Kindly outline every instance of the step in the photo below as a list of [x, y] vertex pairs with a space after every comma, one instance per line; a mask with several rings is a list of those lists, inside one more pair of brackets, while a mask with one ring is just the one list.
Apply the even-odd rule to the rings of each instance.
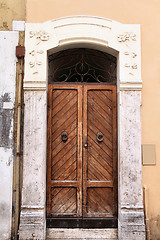
[[112, 239], [117, 240], [118, 238], [118, 229], [116, 228], [98, 229], [85, 229], [73, 228], [75, 229], [68, 228], [70, 229], [64, 228], [47, 228], [46, 235], [46, 239], [48, 240], [52, 240], [56, 239], [63, 240], [67, 239], [74, 240], [90, 240], [95, 239], [112, 240]]

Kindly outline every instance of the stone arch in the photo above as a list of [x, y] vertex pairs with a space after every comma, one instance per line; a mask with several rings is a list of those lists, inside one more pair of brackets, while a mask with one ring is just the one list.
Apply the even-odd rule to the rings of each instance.
[[118, 211], [118, 229], [119, 239], [145, 239], [144, 217], [142, 196], [141, 173], [141, 121], [140, 117], [141, 95], [142, 82], [141, 79], [141, 62], [140, 39], [140, 26], [136, 24], [122, 24], [111, 20], [98, 17], [86, 16], [76, 16], [63, 18], [42, 23], [26, 23], [25, 44], [26, 49], [25, 64], [24, 91], [25, 110], [24, 127], [24, 145], [22, 207], [20, 223], [20, 239], [32, 238], [33, 231], [37, 239], [45, 239], [45, 203], [46, 181], [46, 111], [47, 77], [47, 55], [65, 49], [75, 47], [88, 47], [103, 51], [113, 55], [117, 57], [118, 67], [117, 81], [118, 89], [118, 163], [118, 185], [119, 198]]

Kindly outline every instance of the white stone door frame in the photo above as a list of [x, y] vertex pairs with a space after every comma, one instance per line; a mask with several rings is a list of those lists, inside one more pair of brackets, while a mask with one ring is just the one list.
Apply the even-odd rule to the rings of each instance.
[[118, 235], [119, 239], [137, 239], [141, 240], [145, 239], [145, 232], [143, 206], [142, 185], [141, 142], [141, 91], [142, 87], [141, 74], [141, 54], [140, 25], [134, 24], [122, 24], [111, 20], [98, 17], [84, 16], [74, 16], [50, 21], [42, 23], [26, 23], [25, 38], [25, 46], [26, 50], [25, 63], [24, 92], [25, 113], [24, 114], [24, 143], [23, 176], [22, 202], [20, 224], [20, 239], [45, 239], [46, 225], [45, 211], [46, 207], [46, 158], [47, 140], [46, 142], [47, 123], [46, 119], [47, 113], [47, 105], [48, 55], [61, 50], [78, 47], [87, 47], [103, 51], [111, 54], [117, 57], [118, 112]]

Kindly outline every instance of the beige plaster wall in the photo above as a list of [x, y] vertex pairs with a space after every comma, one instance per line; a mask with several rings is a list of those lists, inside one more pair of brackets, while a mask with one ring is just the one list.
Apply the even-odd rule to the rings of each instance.
[[146, 185], [148, 190], [149, 213], [152, 239], [159, 239], [160, 235], [160, 189], [159, 185], [160, 179], [160, 112], [160, 46], [160, 0], [90, 0], [27, 0], [26, 5], [27, 17], [26, 15], [27, 22], [41, 22], [62, 17], [74, 15], [87, 15], [98, 16], [107, 18], [124, 23], [133, 24], [141, 24], [142, 44], [142, 79], [143, 83], [142, 98], [142, 144], [156, 144], [156, 166], [143, 166], [143, 185]]
[[12, 21], [15, 20], [25, 20], [25, 0], [0, 0], [0, 31], [6, 31], [12, 30]]

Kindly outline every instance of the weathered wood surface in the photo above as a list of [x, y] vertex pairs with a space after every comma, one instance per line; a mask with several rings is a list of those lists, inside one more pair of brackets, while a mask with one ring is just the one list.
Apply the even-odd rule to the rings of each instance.
[[[84, 86], [83, 115], [83, 137], [87, 143], [88, 147], [83, 149], [83, 204], [86, 208], [83, 208], [83, 216], [88, 217], [111, 217], [116, 216], [117, 212], [117, 196], [115, 196], [117, 189], [117, 183], [116, 179], [117, 171], [117, 157], [116, 118], [116, 86], [91, 86], [87, 85], [89, 86]], [[103, 141], [97, 141], [97, 133], [101, 133], [103, 136]]]
[[[65, 86], [57, 86], [49, 85], [48, 96], [48, 154], [47, 177], [47, 217], [66, 216], [73, 216], [77, 217], [82, 215], [82, 196], [81, 192], [82, 186], [82, 153], [81, 155], [82, 148], [81, 144], [82, 140], [82, 109], [81, 105], [82, 99], [82, 88], [77, 87]], [[62, 133], [66, 133], [68, 138], [66, 142], [62, 140]]]
[[[113, 217], [117, 215], [117, 143], [116, 86], [88, 85], [49, 85], [48, 102], [48, 138], [47, 193], [47, 217], [67, 216], [98, 217]], [[64, 143], [60, 137], [63, 132], [67, 132], [68, 140]], [[99, 142], [96, 137], [99, 132], [103, 135], [103, 141]]]

